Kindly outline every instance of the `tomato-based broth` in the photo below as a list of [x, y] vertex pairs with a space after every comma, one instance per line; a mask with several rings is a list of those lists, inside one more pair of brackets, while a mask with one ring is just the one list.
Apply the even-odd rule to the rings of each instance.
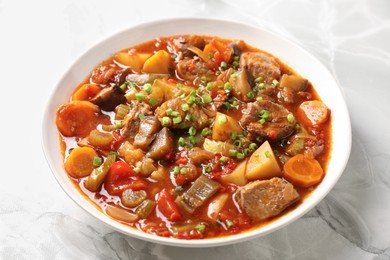
[[321, 100], [311, 83], [272, 55], [248, 45], [243, 40], [229, 40], [216, 37], [192, 35], [181, 35], [160, 38], [120, 51], [97, 66], [83, 83], [76, 87], [70, 99], [57, 110], [56, 123], [59, 131], [64, 160], [64, 168], [77, 188], [103, 212], [119, 222], [153, 235], [183, 239], [196, 239], [220, 237], [244, 232], [267, 224], [299, 206], [324, 178], [331, 149], [331, 112]]

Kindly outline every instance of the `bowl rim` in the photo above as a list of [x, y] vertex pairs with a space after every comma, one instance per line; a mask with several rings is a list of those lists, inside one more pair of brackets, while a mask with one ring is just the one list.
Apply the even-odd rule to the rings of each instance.
[[[115, 33], [108, 36], [94, 44], [75, 59], [65, 71], [56, 84], [49, 96], [42, 121], [42, 146], [44, 155], [50, 169], [56, 180], [65, 193], [79, 206], [91, 215], [96, 218], [109, 227], [126, 235], [146, 241], [170, 246], [185, 247], [210, 247], [221, 246], [246, 241], [253, 238], [263, 236], [280, 229], [300, 218], [319, 203], [329, 192], [334, 186], [343, 173], [349, 158], [352, 140], [351, 125], [348, 110], [343, 95], [339, 86], [334, 78], [326, 67], [312, 54], [293, 41], [266, 29], [245, 23], [227, 19], [202, 18], [196, 17], [177, 17], [175, 18], [159, 19], [143, 23], [120, 30]], [[49, 151], [50, 144], [48, 138], [49, 128], [47, 124], [50, 120], [51, 112], [51, 105], [56, 94], [61, 87], [60, 83], [64, 81], [70, 74], [73, 68], [92, 52], [101, 46], [127, 32], [132, 31], [140, 30], [162, 24], [172, 24], [184, 21], [194, 23], [201, 22], [220, 23], [228, 25], [247, 27], [247, 29], [261, 31], [292, 46], [296, 49], [303, 53], [314, 62], [322, 72], [327, 74], [326, 76], [333, 80], [337, 96], [341, 97], [339, 106], [344, 115], [344, 131], [346, 135], [343, 137], [345, 152], [339, 160], [341, 162], [337, 169], [339, 173], [320, 191], [314, 201], [312, 194], [297, 208], [274, 221], [269, 224], [234, 235], [222, 237], [192, 240], [183, 240], [172, 238], [167, 238], [149, 234], [127, 226], [119, 222], [114, 220], [99, 210], [90, 201], [80, 194], [76, 195], [74, 191], [80, 193], [74, 186], [72, 191], [66, 187], [59, 175], [52, 160], [52, 155]], [[85, 202], [89, 203], [93, 207], [86, 207]], [[302, 205], [306, 205], [302, 210], [298, 210]], [[313, 193], [314, 193], [321, 187], [317, 187]], [[60, 153], [53, 157], [61, 156]], [[81, 196], [84, 201], [79, 201]], [[71, 182], [68, 176], [65, 177]], [[332, 142], [334, 141], [334, 137], [332, 137]], [[190, 30], [187, 34], [191, 34]]]

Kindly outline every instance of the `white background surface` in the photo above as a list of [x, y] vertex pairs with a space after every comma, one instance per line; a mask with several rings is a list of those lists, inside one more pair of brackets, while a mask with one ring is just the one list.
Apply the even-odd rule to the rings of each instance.
[[[363, 1], [344, 0], [340, 1], [203, 1], [194, 0], [184, 1], [50, 1], [46, 0], [26, 1], [0, 0], [0, 108], [2, 112], [0, 132], [1, 139], [0, 160], [0, 259], [255, 259], [390, 259], [390, 101], [390, 1], [383, 0]], [[67, 197], [56, 182], [46, 164], [41, 147], [41, 122], [45, 106], [51, 92], [61, 76], [76, 58], [97, 42], [116, 32], [133, 25], [162, 18], [181, 17], [192, 16], [232, 19], [268, 29], [287, 37], [312, 53], [330, 70], [343, 90], [351, 116], [353, 132], [353, 144], [351, 157], [343, 176], [329, 195], [311, 212], [287, 227], [267, 236], [232, 246], [204, 249], [189, 249], [161, 246], [126, 237], [102, 225], [86, 213]]]

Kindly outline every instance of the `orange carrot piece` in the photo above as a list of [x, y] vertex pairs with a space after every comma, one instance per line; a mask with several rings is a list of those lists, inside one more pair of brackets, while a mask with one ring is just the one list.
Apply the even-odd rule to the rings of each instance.
[[324, 176], [323, 170], [321, 166], [317, 160], [308, 158], [301, 154], [298, 154], [287, 161], [284, 166], [284, 173], [283, 177], [295, 185], [303, 188], [307, 188], [312, 186], [320, 182]]
[[72, 100], [89, 100], [96, 96], [101, 90], [102, 89], [98, 86], [93, 84], [84, 84], [74, 92], [72, 96]]
[[93, 162], [94, 158], [98, 156], [98, 155], [94, 149], [89, 147], [80, 147], [72, 150], [65, 163], [65, 169], [69, 175], [75, 178], [81, 178], [90, 175], [94, 168]]
[[302, 103], [299, 107], [298, 112], [304, 120], [305, 121], [311, 125], [316, 125], [324, 123], [328, 120], [330, 112], [326, 105], [322, 102], [317, 100], [313, 100], [311, 101], [306, 101]]
[[57, 127], [61, 134], [68, 137], [73, 136], [85, 137], [89, 134], [92, 129], [96, 128], [98, 121], [100, 111], [99, 107], [95, 105], [88, 101], [72, 101], [71, 103], [65, 104], [60, 107], [57, 111], [56, 118], [56, 123]]

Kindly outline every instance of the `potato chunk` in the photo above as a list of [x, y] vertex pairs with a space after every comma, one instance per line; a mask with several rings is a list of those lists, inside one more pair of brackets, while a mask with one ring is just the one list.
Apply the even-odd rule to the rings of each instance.
[[168, 68], [169, 68], [170, 59], [171, 59], [169, 54], [165, 51], [164, 50], [160, 50], [152, 56], [146, 60], [144, 64], [143, 65], [143, 72], [148, 73], [155, 73], [168, 74], [169, 72]]
[[238, 164], [237, 166], [230, 174], [222, 175], [221, 180], [225, 183], [230, 183], [235, 184], [239, 186], [243, 186], [247, 184], [249, 182], [248, 181], [245, 175], [247, 166], [247, 161], [249, 160], [245, 160]]
[[242, 129], [237, 121], [233, 118], [222, 113], [217, 112], [219, 113], [216, 114], [216, 119], [212, 131], [213, 129], [212, 139], [218, 141], [224, 141], [229, 139], [230, 137], [230, 133], [233, 132], [237, 132], [235, 133], [240, 134], [242, 133]]
[[255, 151], [249, 159], [247, 164], [246, 171], [245, 175], [248, 180], [263, 179], [269, 179], [273, 177], [281, 177], [282, 173], [275, 156], [271, 147], [268, 141], [266, 141]]

